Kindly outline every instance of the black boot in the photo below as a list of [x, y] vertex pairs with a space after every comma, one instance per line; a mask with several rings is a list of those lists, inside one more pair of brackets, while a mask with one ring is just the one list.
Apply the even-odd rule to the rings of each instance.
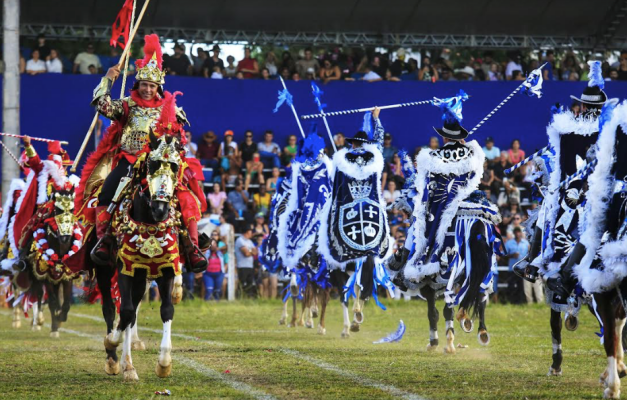
[[398, 250], [393, 256], [388, 263], [388, 268], [392, 271], [399, 271], [405, 264], [409, 256], [410, 252], [407, 248], [403, 247]]
[[541, 250], [542, 232], [540, 228], [536, 227], [534, 233], [533, 240], [529, 252], [525, 257], [514, 264], [512, 268], [513, 272], [518, 276], [534, 284], [537, 279], [539, 268], [535, 266], [531, 265], [531, 263], [539, 254]]
[[392, 281], [393, 284], [397, 287], [403, 292], [408, 290], [408, 288], [405, 283], [405, 278], [402, 270], [396, 274], [396, 275]]
[[558, 302], [566, 302], [566, 301], [576, 286], [577, 282], [573, 269], [575, 265], [579, 264], [586, 252], [585, 246], [578, 242], [570, 255], [566, 264], [559, 273], [547, 279], [547, 288], [554, 292], [554, 295]]

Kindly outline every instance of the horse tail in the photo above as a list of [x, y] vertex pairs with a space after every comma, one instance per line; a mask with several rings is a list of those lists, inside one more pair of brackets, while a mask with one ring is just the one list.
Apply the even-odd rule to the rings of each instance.
[[483, 300], [483, 294], [481, 290], [481, 286], [485, 278], [489, 273], [491, 268], [489, 256], [489, 246], [488, 241], [485, 235], [485, 228], [483, 222], [475, 222], [471, 229], [469, 241], [471, 267], [468, 286], [465, 295], [460, 303], [460, 307], [466, 310], [473, 320], [478, 314], [480, 305]]

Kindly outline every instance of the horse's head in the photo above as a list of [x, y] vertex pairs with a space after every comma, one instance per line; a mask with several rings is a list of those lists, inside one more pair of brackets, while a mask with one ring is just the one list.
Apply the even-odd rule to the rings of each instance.
[[156, 222], [162, 222], [169, 216], [169, 206], [174, 194], [178, 181], [178, 174], [182, 161], [179, 154], [178, 139], [168, 135], [164, 135], [157, 139], [151, 132], [150, 137], [150, 152], [147, 157], [147, 177], [148, 187], [150, 194], [150, 209], [153, 217]]
[[68, 187], [59, 190], [55, 190], [53, 194], [54, 202], [54, 221], [55, 219], [57, 230], [48, 228], [48, 234], [56, 238], [61, 247], [60, 252], [62, 254], [66, 254], [72, 244], [76, 220], [77, 220], [76, 215], [74, 215], [74, 188], [68, 185]]

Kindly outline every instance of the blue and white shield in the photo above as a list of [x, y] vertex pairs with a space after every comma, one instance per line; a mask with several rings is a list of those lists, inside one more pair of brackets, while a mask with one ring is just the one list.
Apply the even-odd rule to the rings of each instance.
[[357, 250], [369, 250], [377, 247], [380, 243], [383, 232], [384, 217], [379, 204], [373, 200], [367, 198], [363, 198], [352, 202], [340, 207], [339, 230], [342, 238], [347, 245]]

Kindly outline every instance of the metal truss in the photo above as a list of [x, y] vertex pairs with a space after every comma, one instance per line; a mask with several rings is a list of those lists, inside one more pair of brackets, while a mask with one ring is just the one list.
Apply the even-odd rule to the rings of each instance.
[[[155, 28], [145, 28], [143, 32], [155, 32], [161, 37], [189, 42], [206, 43], [238, 43], [296, 45], [334, 45], [359, 46], [401, 46], [426, 48], [459, 47], [491, 49], [550, 48], [570, 48], [582, 50], [592, 50], [600, 44], [592, 37], [497, 35], [409, 34], [390, 34], [339, 32], [314, 33], [310, 32], [255, 32], [236, 30], [222, 30], [159, 27]], [[43, 32], [49, 39], [74, 40], [109, 40], [111, 33], [111, 26], [31, 24], [21, 24], [21, 36], [34, 37]], [[614, 37], [602, 46], [607, 49], [615, 49], [626, 48], [627, 38]]]

